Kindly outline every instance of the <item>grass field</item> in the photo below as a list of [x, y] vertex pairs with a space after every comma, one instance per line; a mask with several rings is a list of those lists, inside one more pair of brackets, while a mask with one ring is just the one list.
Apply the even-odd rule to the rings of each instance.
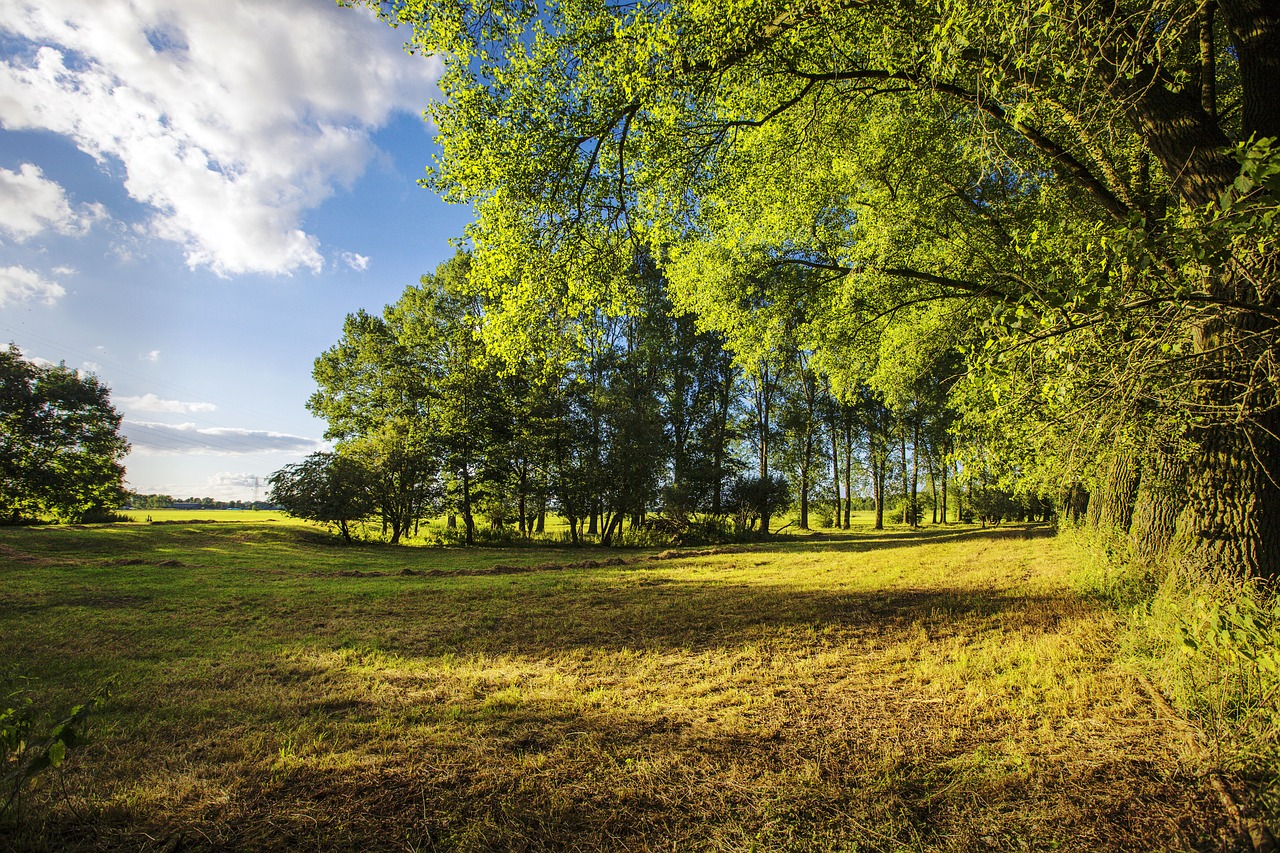
[[93, 740], [35, 790], [4, 845], [21, 849], [680, 850], [1220, 850], [1226, 821], [1183, 736], [1155, 709], [1117, 649], [1122, 616], [1072, 590], [1078, 555], [1042, 530], [950, 528], [789, 538], [776, 544], [688, 555], [539, 548], [462, 550], [338, 545], [318, 531], [267, 513], [218, 513], [205, 523], [0, 529], [0, 658], [32, 678], [38, 706], [63, 710], [114, 675], [113, 695], [94, 723]]

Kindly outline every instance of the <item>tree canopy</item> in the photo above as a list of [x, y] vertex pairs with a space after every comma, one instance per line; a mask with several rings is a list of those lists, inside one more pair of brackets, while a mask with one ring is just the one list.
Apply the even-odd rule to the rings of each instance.
[[118, 432], [121, 417], [110, 404], [108, 389], [91, 374], [82, 374], [63, 365], [41, 365], [26, 360], [14, 345], [0, 351], [0, 521], [9, 522], [50, 517], [65, 521], [80, 521], [118, 506], [123, 493], [123, 459], [130, 445]]
[[426, 182], [449, 198], [476, 204], [474, 284], [492, 299], [487, 336], [505, 352], [539, 345], [540, 325], [592, 310], [625, 313], [642, 297], [619, 272], [636, 253], [651, 253], [667, 278], [672, 305], [729, 337], [784, 329], [850, 400], [884, 358], [880, 342], [889, 327], [932, 323], [938, 334], [925, 340], [965, 354], [972, 448], [1017, 431], [1035, 440], [996, 448], [1018, 477], [1036, 469], [1063, 488], [1082, 479], [1103, 504], [1116, 495], [1115, 525], [1128, 529], [1146, 470], [1149, 498], [1165, 502], [1156, 516], [1178, 520], [1143, 535], [1164, 549], [1174, 540], [1196, 566], [1273, 576], [1280, 568], [1280, 413], [1277, 401], [1277, 157], [1272, 146], [1280, 128], [1280, 11], [1256, 0], [1086, 0], [1042, 3], [770, 0], [733, 6], [699, 0], [659, 3], [368, 0], [390, 22], [412, 26], [411, 48], [444, 57], [443, 100], [432, 109], [443, 154]]
[[269, 479], [271, 487], [269, 499], [296, 517], [336, 526], [346, 542], [352, 542], [351, 524], [369, 516], [375, 509], [374, 490], [371, 474], [357, 459], [332, 453], [318, 452], [310, 455], [300, 462], [288, 465], [273, 473]]

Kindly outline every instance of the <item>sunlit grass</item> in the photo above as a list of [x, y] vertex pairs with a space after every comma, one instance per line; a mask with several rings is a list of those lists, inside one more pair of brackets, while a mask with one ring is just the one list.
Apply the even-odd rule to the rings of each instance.
[[[92, 745], [73, 758], [66, 796], [46, 788], [22, 836], [52, 848], [180, 844], [197, 848], [899, 850], [1212, 848], [1219, 820], [1175, 737], [1161, 727], [1115, 649], [1120, 616], [1070, 589], [1075, 553], [1037, 531], [945, 528], [794, 537], [759, 547], [718, 549], [693, 557], [553, 548], [437, 549], [337, 545], [304, 524], [281, 522], [25, 529], [0, 531], [0, 655], [40, 679], [39, 700], [51, 707], [69, 703], [111, 673], [120, 680]], [[623, 564], [565, 568], [621, 556]]]

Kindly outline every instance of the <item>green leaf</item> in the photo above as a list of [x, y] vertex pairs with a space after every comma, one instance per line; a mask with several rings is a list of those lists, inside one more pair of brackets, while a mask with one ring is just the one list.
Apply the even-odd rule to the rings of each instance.
[[54, 740], [48, 748], [48, 759], [51, 766], [56, 768], [60, 766], [66, 758], [67, 752], [66, 744], [60, 740]]

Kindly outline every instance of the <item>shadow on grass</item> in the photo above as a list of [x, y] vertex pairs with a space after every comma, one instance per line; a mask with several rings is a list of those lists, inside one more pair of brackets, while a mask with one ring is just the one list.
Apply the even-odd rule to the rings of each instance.
[[[344, 721], [331, 746], [354, 756], [342, 770], [317, 762], [245, 775], [230, 806], [211, 809], [202, 828], [219, 848], [514, 849], [526, 850], [797, 849], [804, 850], [1155, 849], [1169, 836], [1169, 813], [1191, 816], [1182, 849], [1213, 849], [1199, 782], [1157, 771], [1146, 758], [1117, 749], [1079, 753], [1069, 741], [1047, 751], [1034, 770], [1003, 755], [1022, 730], [1020, 719], [976, 725], [957, 697], [944, 701], [908, 677], [907, 659], [859, 668], [858, 663], [926, 631], [930, 641], [958, 631], [975, 638], [994, 632], [1026, 644], [1087, 604], [1067, 596], [1019, 597], [963, 590], [906, 590], [836, 595], [784, 589], [669, 583], [620, 589], [576, 589], [584, 606], [571, 615], [555, 599], [530, 610], [460, 611], [465, 628], [440, 621], [431, 629], [374, 641], [376, 652], [347, 659], [338, 669], [304, 663], [272, 677], [295, 695], [286, 712], [327, 730]], [[650, 685], [625, 670], [643, 660], [636, 652], [679, 652]], [[792, 672], [789, 665], [814, 655], [828, 655], [824, 665]], [[539, 674], [560, 668], [569, 681], [538, 682]], [[611, 694], [601, 705], [589, 698], [596, 689]], [[337, 688], [352, 699], [321, 695]], [[370, 671], [381, 689], [367, 687]]]
[[1056, 530], [1048, 524], [1017, 523], [985, 528], [936, 526], [913, 530], [869, 530], [834, 533], [814, 533], [806, 536], [782, 537], [757, 543], [762, 550], [773, 548], [789, 553], [808, 551], [848, 551], [859, 552], [889, 548], [912, 547], [941, 542], [986, 540], [993, 541], [1052, 538]]
[[[367, 635], [383, 650], [412, 657], [471, 651], [489, 654], [544, 655], [572, 649], [605, 651], [679, 649], [697, 651], [734, 647], [784, 633], [826, 631], [878, 634], [918, 626], [933, 632], [952, 632], [957, 624], [997, 620], [1003, 629], [1025, 632], [1054, 629], [1061, 614], [1082, 612], [1096, 607], [1068, 594], [1029, 597], [992, 590], [890, 589], [874, 592], [820, 593], [779, 586], [669, 582], [657, 577], [622, 587], [580, 581], [560, 590], [554, 587], [528, 591], [510, 587], [499, 599], [482, 591], [471, 602], [466, 594], [452, 599], [451, 606], [442, 608], [438, 590], [422, 589], [402, 594], [375, 618], [397, 623], [394, 639], [378, 640], [377, 632]], [[361, 617], [352, 611], [349, 617], [354, 630]]]

